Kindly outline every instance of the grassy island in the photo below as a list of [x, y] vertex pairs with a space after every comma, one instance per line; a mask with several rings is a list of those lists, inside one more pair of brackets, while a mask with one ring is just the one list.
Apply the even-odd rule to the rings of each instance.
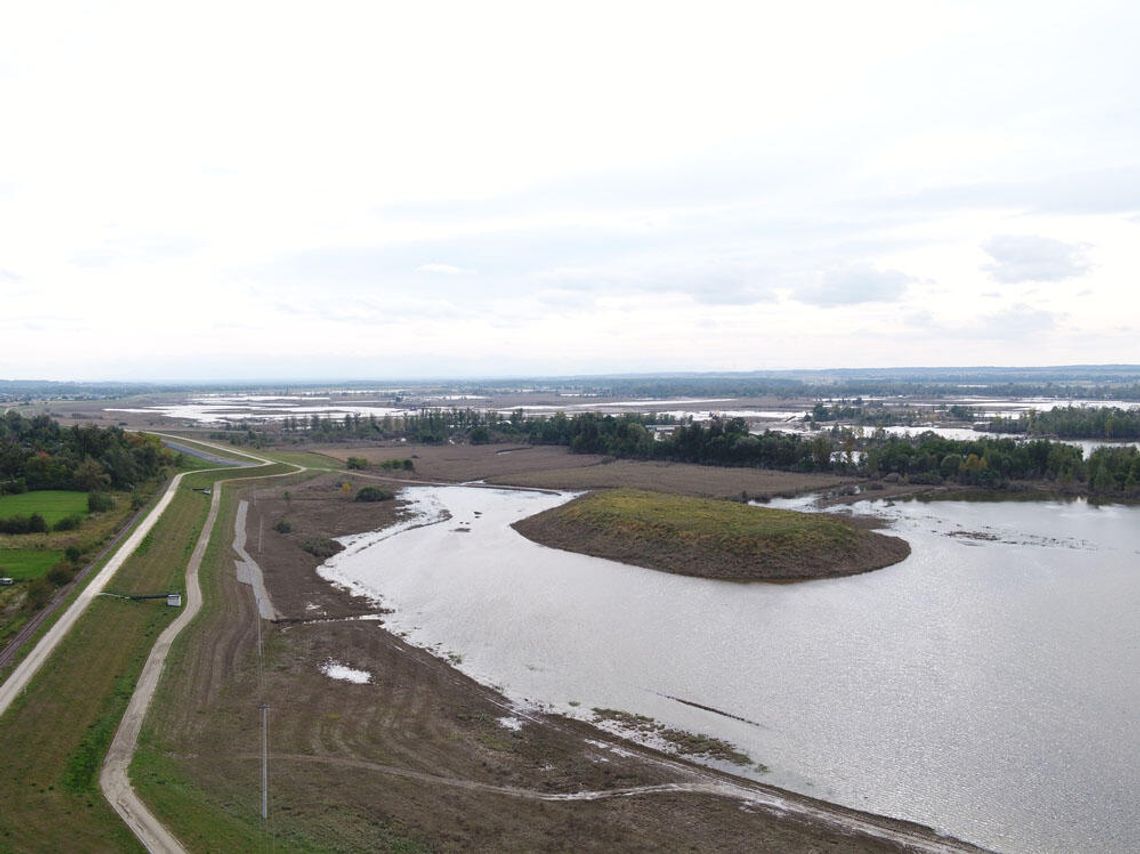
[[840, 517], [751, 506], [726, 500], [705, 499], [626, 489], [594, 492], [516, 523], [513, 527], [527, 538], [544, 545], [679, 574], [737, 581], [788, 581], [856, 574], [894, 564], [911, 553], [904, 540], [861, 528]]

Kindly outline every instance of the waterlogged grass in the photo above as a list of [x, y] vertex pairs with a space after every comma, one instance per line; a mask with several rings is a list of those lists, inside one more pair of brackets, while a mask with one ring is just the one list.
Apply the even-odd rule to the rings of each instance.
[[[660, 739], [681, 755], [710, 758], [742, 766], [754, 765], [752, 759], [725, 740], [710, 736], [669, 728], [648, 716], [607, 708], [593, 708], [595, 720], [615, 723], [623, 730], [633, 735]], [[764, 769], [763, 765], [757, 764], [758, 768]]]
[[87, 516], [87, 493], [75, 491], [45, 490], [0, 496], [0, 519], [15, 516], [29, 516], [34, 513], [39, 513], [50, 527], [64, 518], [75, 515]]
[[44, 576], [50, 568], [60, 561], [63, 556], [63, 552], [55, 550], [9, 549], [0, 549], [0, 576], [10, 577], [18, 581], [25, 580], [32, 580]]
[[689, 546], [704, 545], [744, 556], [761, 554], [771, 556], [799, 554], [806, 548], [843, 548], [854, 543], [860, 533], [848, 524], [822, 515], [755, 507], [731, 501], [695, 498], [636, 490], [619, 489], [593, 493], [560, 509], [564, 519], [634, 540], [647, 539], [666, 547], [672, 544]]

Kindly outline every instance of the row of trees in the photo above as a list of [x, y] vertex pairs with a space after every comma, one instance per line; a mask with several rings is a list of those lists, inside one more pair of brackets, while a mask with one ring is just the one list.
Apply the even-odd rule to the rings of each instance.
[[[1140, 471], [1133, 472], [1135, 448], [1105, 449], [1086, 461], [1079, 447], [1043, 439], [1024, 441], [980, 436], [969, 440], [952, 440], [927, 432], [914, 436], [897, 436], [836, 426], [819, 435], [775, 431], [753, 434], [743, 418], [713, 418], [706, 422], [683, 421], [659, 414], [606, 415], [590, 412], [527, 416], [521, 409], [508, 413], [454, 408], [427, 410], [410, 416], [381, 418], [347, 416], [342, 419], [315, 417], [304, 424], [306, 439], [399, 438], [422, 442], [467, 441], [474, 443], [509, 441], [566, 446], [576, 453], [592, 453], [621, 458], [732, 466], [747, 466], [791, 471], [846, 473], [874, 477], [897, 474], [919, 484], [949, 482], [994, 487], [1015, 480], [1050, 480], [1062, 483], [1086, 483], [1099, 491], [1135, 490]], [[955, 416], [972, 414], [964, 409]]]
[[1031, 411], [1017, 417], [999, 417], [977, 427], [991, 432], [1036, 435], [1051, 435], [1063, 438], [1087, 439], [1128, 440], [1140, 439], [1140, 409], [1124, 409], [1117, 407], [1086, 407], [1069, 406], [1040, 412]]
[[174, 462], [174, 457], [156, 437], [125, 432], [117, 427], [104, 428], [92, 425], [64, 427], [46, 415], [25, 418], [15, 411], [9, 411], [0, 418], [0, 494], [42, 489], [73, 489], [93, 492], [110, 489], [130, 489], [142, 482], [157, 477]]
[[868, 435], [840, 427], [816, 436], [772, 431], [752, 435], [744, 418], [716, 419], [679, 425], [656, 436], [647, 416], [603, 416], [587, 413], [572, 417], [556, 416], [549, 419], [530, 419], [528, 432], [569, 446], [572, 451], [599, 453], [617, 457], [814, 472], [854, 473], [875, 478], [897, 473], [913, 482], [933, 484], [947, 482], [993, 487], [1015, 480], [1047, 480], [1062, 483], [1087, 483], [1096, 492], [1135, 492], [1140, 490], [1140, 455], [1134, 447], [1100, 448], [1086, 461], [1080, 448], [1063, 442], [982, 437], [968, 440], [947, 439], [929, 431], [915, 436], [894, 436], [878, 430]]

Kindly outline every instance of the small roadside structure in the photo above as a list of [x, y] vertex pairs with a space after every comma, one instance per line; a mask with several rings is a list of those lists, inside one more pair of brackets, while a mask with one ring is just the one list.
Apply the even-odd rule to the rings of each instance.
[[136, 601], [165, 600], [168, 607], [182, 607], [182, 594], [179, 592], [173, 592], [149, 594], [124, 594], [107, 591], [103, 591], [99, 595], [123, 600]]

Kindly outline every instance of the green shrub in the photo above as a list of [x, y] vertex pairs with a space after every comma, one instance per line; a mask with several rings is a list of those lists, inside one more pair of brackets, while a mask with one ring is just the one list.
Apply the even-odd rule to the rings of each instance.
[[376, 502], [390, 500], [394, 497], [394, 493], [388, 490], [372, 486], [362, 488], [358, 491], [355, 500], [359, 502]]
[[273, 526], [275, 531], [282, 534], [286, 534], [291, 532], [293, 528], [291, 523], [284, 519], [280, 519]]
[[4, 519], [0, 519], [0, 533], [13, 534], [41, 533], [47, 531], [48, 527], [43, 516], [38, 513], [34, 513], [29, 516], [14, 516]]
[[65, 517], [57, 521], [53, 527], [53, 531], [59, 532], [64, 531], [68, 531], [78, 529], [81, 525], [83, 520], [81, 516], [77, 514], [73, 514]]
[[351, 470], [365, 470], [370, 466], [366, 458], [351, 456], [347, 458], [346, 463], [347, 468]]
[[312, 537], [305, 540], [302, 544], [302, 548], [306, 551], [320, 559], [324, 560], [343, 550], [344, 546], [328, 538], [322, 537]]
[[52, 583], [45, 578], [39, 578], [32, 581], [28, 586], [27, 594], [25, 600], [25, 607], [31, 610], [38, 610], [46, 605], [54, 593], [54, 587]]
[[88, 511], [92, 513], [110, 511], [114, 506], [114, 502], [112, 496], [106, 493], [93, 491], [88, 494]]
[[61, 587], [70, 582], [74, 576], [74, 569], [69, 563], [62, 561], [51, 568], [46, 575], [48, 581], [57, 587]]

